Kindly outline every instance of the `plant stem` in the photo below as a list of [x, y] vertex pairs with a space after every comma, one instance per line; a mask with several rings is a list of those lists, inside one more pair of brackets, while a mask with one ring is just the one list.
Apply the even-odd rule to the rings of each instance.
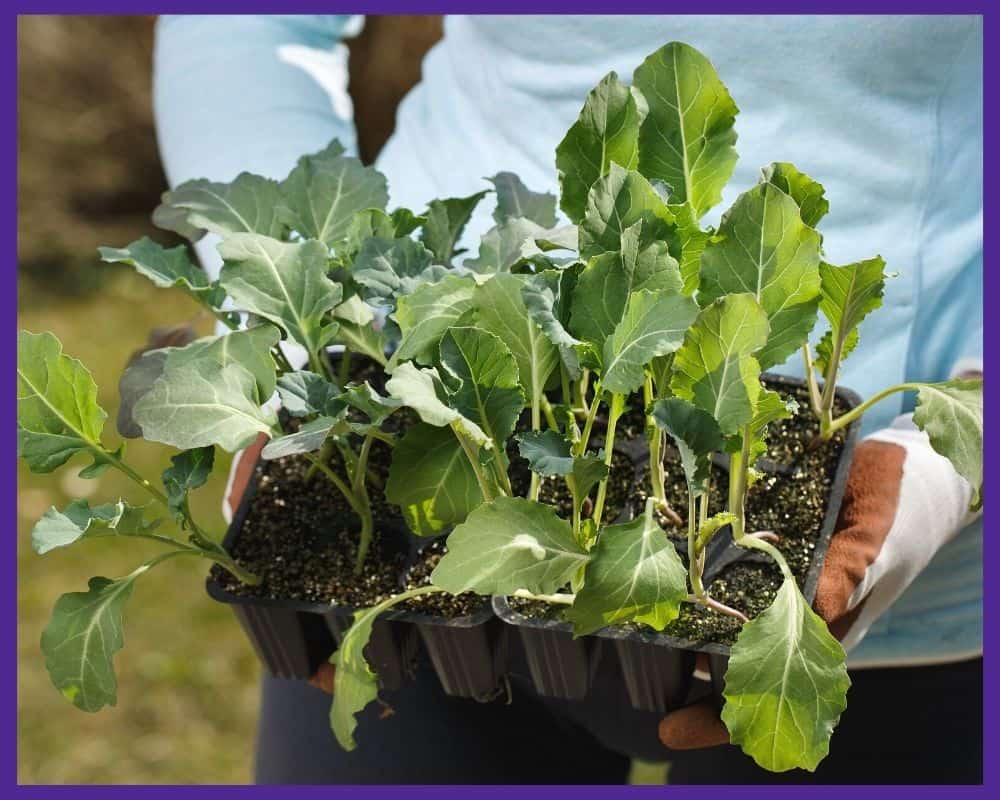
[[[531, 431], [539, 431], [541, 428], [541, 413], [540, 409], [541, 403], [542, 390], [537, 380], [533, 382], [531, 404]], [[540, 475], [534, 471], [531, 471], [528, 499], [533, 501], [537, 501], [540, 487]]]
[[583, 455], [587, 449], [599, 406], [601, 397], [600, 384], [595, 384], [595, 392], [593, 400], [590, 406], [584, 428], [574, 453], [575, 456]]
[[804, 368], [809, 394], [811, 408], [819, 420], [822, 416], [821, 397], [816, 378], [815, 369], [809, 344], [807, 341], [803, 346], [802, 350], [804, 359]]
[[573, 402], [570, 377], [565, 365], [560, 358], [560, 376], [562, 400], [563, 405], [573, 407]]
[[338, 380], [341, 387], [345, 386], [348, 382], [350, 378], [351, 359], [352, 354], [350, 349], [345, 346], [342, 353], [338, 371]]
[[706, 595], [702, 596], [690, 595], [687, 599], [688, 602], [702, 605], [708, 608], [728, 616], [734, 617], [742, 623], [749, 622], [749, 618], [736, 609], [726, 605]]
[[609, 410], [608, 423], [604, 446], [604, 462], [609, 471], [609, 475], [600, 481], [593, 518], [598, 529], [600, 528], [606, 499], [607, 487], [614, 450], [613, 449], [617, 424], [625, 405], [625, 394], [613, 393]]
[[778, 549], [768, 542], [761, 539], [750, 536], [744, 536], [734, 542], [741, 547], [760, 550], [771, 556], [780, 568], [785, 579], [794, 581], [795, 578], [783, 555]]
[[541, 399], [541, 407], [549, 428], [558, 432], [560, 429], [551, 405], [547, 397], [543, 395]]
[[535, 594], [523, 589], [517, 589], [511, 595], [520, 598], [555, 604], [572, 605], [575, 600], [575, 594], [567, 593], [545, 594]]
[[359, 513], [362, 525], [359, 535], [359, 541], [354, 570], [355, 574], [360, 574], [366, 557], [372, 542], [374, 530], [372, 510], [366, 484], [367, 469], [373, 436], [369, 433], [364, 439], [358, 456], [351, 488], [359, 506], [363, 511]]
[[697, 526], [697, 513], [696, 508], [697, 498], [689, 487], [688, 506], [688, 531], [687, 536], [689, 560], [689, 577], [693, 593], [698, 598], [704, 597], [705, 592], [703, 585], [701, 565], [696, 548]]
[[732, 453], [730, 457], [728, 510], [736, 517], [732, 523], [733, 538], [737, 540], [743, 538], [745, 531], [745, 499], [751, 440], [750, 429], [748, 425], [742, 431], [742, 445], [740, 453]]
[[894, 393], [919, 390], [924, 384], [919, 383], [902, 383], [884, 390], [878, 393], [851, 410], [831, 421], [829, 427], [825, 430], [821, 430], [822, 439], [828, 439], [839, 430], [847, 426], [862, 415], [874, 405]]
[[337, 488], [354, 511], [360, 516], [363, 514], [362, 510], [358, 508], [357, 501], [348, 484], [325, 463], [320, 460], [317, 456], [311, 453], [303, 453], [303, 456], [317, 469]]
[[474, 472], [481, 492], [483, 496], [484, 502], [492, 502], [495, 498], [495, 494], [482, 469], [478, 455], [478, 447], [474, 447], [454, 424], [451, 427], [463, 450]]

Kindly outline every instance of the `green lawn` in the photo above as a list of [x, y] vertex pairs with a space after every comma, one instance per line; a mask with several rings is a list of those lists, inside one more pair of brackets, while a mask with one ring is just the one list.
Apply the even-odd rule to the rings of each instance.
[[[168, 561], [141, 580], [126, 612], [126, 648], [116, 657], [120, 705], [96, 714], [83, 713], [67, 703], [49, 683], [38, 641], [56, 598], [63, 592], [84, 590], [91, 575], [119, 576], [130, 571], [154, 548], [103, 541], [90, 542], [40, 557], [30, 551], [30, 526], [50, 505], [63, 506], [70, 498], [87, 496], [93, 501], [105, 501], [123, 495], [139, 503], [146, 500], [125, 478], [110, 470], [93, 482], [79, 479], [74, 468], [37, 476], [20, 467], [18, 487], [18, 680], [19, 780], [23, 783], [244, 783], [250, 781], [259, 666], [230, 610], [208, 598], [203, 588], [207, 565], [184, 560]], [[54, 331], [70, 354], [81, 359], [95, 374], [102, 404], [110, 416], [104, 435], [107, 444], [118, 441], [113, 422], [117, 406], [117, 379], [130, 353], [143, 344], [151, 327], [181, 322], [196, 315], [198, 309], [179, 293], [154, 288], [142, 278], [125, 271], [113, 272], [104, 288], [81, 299], [58, 298], [38, 287], [21, 286], [20, 328]], [[219, 507], [229, 456], [219, 452], [213, 481], [194, 496], [192, 504], [204, 527], [221, 537], [223, 525]], [[167, 448], [129, 441], [127, 458], [142, 474], [157, 478], [172, 454]], [[201, 319], [199, 328], [208, 333], [212, 323]]]

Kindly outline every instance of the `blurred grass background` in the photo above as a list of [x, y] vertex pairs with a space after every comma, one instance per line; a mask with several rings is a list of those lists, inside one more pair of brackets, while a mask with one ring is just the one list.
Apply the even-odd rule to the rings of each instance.
[[[182, 294], [157, 289], [127, 268], [99, 263], [95, 250], [100, 245], [121, 246], [147, 233], [167, 245], [175, 242], [149, 225], [148, 216], [165, 187], [157, 153], [150, 98], [151, 17], [22, 16], [18, 25], [18, 284], [19, 326], [33, 331], [50, 330], [92, 370], [109, 417], [105, 441], [113, 442], [118, 378], [130, 354], [144, 344], [151, 328], [193, 320], [203, 334], [212, 326]], [[251, 779], [259, 665], [229, 609], [210, 600], [204, 592], [205, 566], [182, 561], [167, 562], [141, 580], [126, 612], [126, 648], [118, 656], [119, 706], [91, 715], [71, 707], [49, 683], [38, 640], [60, 593], [84, 590], [90, 575], [123, 576], [156, 549], [97, 541], [38, 557], [30, 549], [30, 528], [51, 504], [61, 507], [77, 496], [99, 503], [122, 495], [141, 503], [145, 500], [124, 477], [109, 471], [93, 482], [77, 478], [74, 469], [36, 476], [18, 465], [18, 774], [20, 783], [245, 783]], [[396, 104], [419, 77], [420, 59], [441, 32], [439, 17], [369, 17], [363, 34], [351, 43], [351, 85], [363, 158], [372, 160], [392, 130]], [[203, 526], [221, 536], [224, 527], [219, 508], [229, 457], [220, 452], [213, 481], [195, 494], [192, 505]], [[155, 478], [169, 464], [169, 449], [130, 440], [127, 459], [143, 474]]]

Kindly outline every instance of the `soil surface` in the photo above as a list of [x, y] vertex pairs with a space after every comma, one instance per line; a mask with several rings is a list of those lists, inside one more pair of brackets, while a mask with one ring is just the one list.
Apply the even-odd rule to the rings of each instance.
[[[465, 593], [455, 596], [444, 593], [435, 593], [415, 598], [399, 607], [415, 611], [444, 617], [449, 619], [473, 615], [482, 610], [490, 603], [490, 599], [471, 593]], [[447, 552], [445, 541], [441, 538], [430, 543], [421, 550], [415, 562], [404, 575], [404, 588], [409, 589], [430, 585], [430, 575], [440, 560]]]

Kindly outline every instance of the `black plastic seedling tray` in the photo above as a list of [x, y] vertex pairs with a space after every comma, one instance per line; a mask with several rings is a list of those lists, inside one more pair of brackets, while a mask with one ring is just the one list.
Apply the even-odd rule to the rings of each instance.
[[[495, 693], [506, 670], [507, 627], [497, 620], [488, 601], [484, 601], [482, 609], [468, 617], [446, 618], [404, 609], [390, 609], [375, 621], [365, 655], [384, 689], [398, 689], [413, 673], [421, 642], [425, 648], [445, 692], [451, 696], [484, 699]], [[210, 575], [206, 588], [211, 598], [230, 605], [269, 675], [305, 681], [335, 651], [353, 620], [357, 608], [287, 599], [248, 597], [232, 594]], [[380, 535], [395, 552], [405, 552], [399, 580], [412, 564], [423, 542], [408, 532], [402, 522], [380, 526]], [[257, 491], [257, 468], [254, 473], [222, 543], [230, 552], [239, 537]]]
[[[722, 703], [723, 680], [730, 648], [724, 644], [685, 640], [636, 626], [617, 626], [606, 628], [589, 636], [573, 639], [571, 624], [558, 620], [529, 617], [515, 611], [504, 596], [493, 599], [495, 612], [500, 619], [518, 630], [536, 691], [543, 696], [564, 699], [583, 699], [591, 685], [601, 653], [601, 642], [613, 642], [631, 704], [636, 710], [667, 712], [684, 704], [690, 688], [696, 653], [708, 654], [713, 690], [717, 702]], [[839, 515], [852, 455], [861, 424], [856, 421], [847, 428], [820, 533], [803, 589], [806, 600], [812, 602], [828, 546]], [[767, 557], [733, 545], [728, 530], [718, 536], [706, 555], [706, 578], [710, 580], [727, 566], [738, 561], [759, 561]], [[770, 388], [799, 388], [805, 385], [801, 380], [784, 376], [765, 375]], [[837, 397], [851, 409], [862, 401], [852, 390], [837, 388]], [[637, 452], [645, 446], [637, 442], [632, 444], [637, 471], [645, 454]]]

